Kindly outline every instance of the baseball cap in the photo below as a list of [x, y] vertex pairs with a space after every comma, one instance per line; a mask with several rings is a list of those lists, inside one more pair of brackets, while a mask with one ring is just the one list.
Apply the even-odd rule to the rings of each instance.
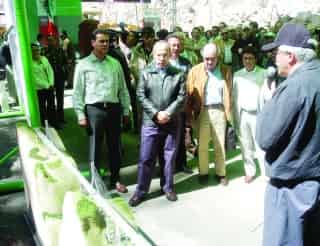
[[282, 26], [277, 35], [274, 41], [268, 44], [262, 46], [262, 51], [269, 51], [278, 47], [282, 45], [285, 45], [295, 47], [307, 48], [311, 48], [313, 47], [309, 40], [311, 39], [311, 36], [309, 32], [302, 24], [291, 23], [287, 23]]

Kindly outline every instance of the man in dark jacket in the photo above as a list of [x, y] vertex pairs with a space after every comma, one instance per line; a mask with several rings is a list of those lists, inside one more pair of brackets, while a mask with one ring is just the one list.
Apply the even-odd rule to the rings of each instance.
[[64, 89], [65, 85], [64, 84], [67, 77], [67, 59], [63, 50], [59, 45], [58, 40], [56, 36], [48, 36], [48, 46], [44, 52], [44, 54], [48, 60], [54, 72], [54, 81], [55, 93], [57, 118], [57, 128], [61, 128], [63, 123], [65, 123], [64, 116]]
[[315, 57], [310, 34], [302, 25], [290, 23], [283, 26], [280, 30], [274, 42], [263, 46], [262, 49], [266, 51], [277, 48], [276, 63], [279, 75], [287, 78], [276, 88], [272, 88], [274, 92], [273, 96], [265, 105], [258, 117], [256, 137], [259, 145], [266, 153], [266, 162], [270, 175], [270, 182], [266, 187], [263, 242], [263, 246], [279, 246], [288, 245], [293, 246], [320, 245], [319, 233], [320, 197], [320, 87], [319, 79], [320, 75], [320, 63]]
[[[192, 66], [190, 61], [180, 55], [182, 49], [182, 45], [183, 45], [179, 36], [175, 34], [170, 34], [167, 38], [168, 43], [170, 48], [170, 57], [169, 61], [170, 65], [182, 71], [186, 77], [188, 73]], [[185, 141], [186, 121], [186, 116], [183, 110], [180, 114], [181, 120], [181, 124], [178, 145], [175, 164], [175, 170], [178, 172], [182, 171], [189, 174], [193, 173], [192, 169], [187, 166], [187, 161]], [[186, 130], [191, 134], [191, 130], [190, 128]]]
[[129, 202], [130, 206], [137, 206], [142, 202], [148, 192], [152, 177], [152, 173], [157, 158], [163, 147], [164, 162], [164, 180], [162, 190], [169, 201], [176, 201], [177, 197], [174, 191], [174, 165], [179, 135], [180, 120], [179, 113], [183, 107], [185, 96], [185, 80], [184, 73], [177, 69], [169, 65], [170, 49], [167, 41], [158, 41], [153, 48], [153, 54], [154, 62], [142, 70], [137, 90], [137, 97], [142, 106], [143, 112], [143, 122], [141, 134], [140, 157], [138, 167], [138, 178], [136, 190]]

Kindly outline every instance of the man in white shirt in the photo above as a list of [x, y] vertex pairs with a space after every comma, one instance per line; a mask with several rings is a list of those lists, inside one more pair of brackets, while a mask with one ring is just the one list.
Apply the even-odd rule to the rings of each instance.
[[89, 135], [89, 154], [90, 162], [93, 161], [96, 168], [102, 167], [101, 159], [104, 136], [106, 140], [110, 163], [110, 182], [109, 189], [115, 189], [121, 193], [127, 192], [126, 186], [120, 182], [120, 170], [122, 159], [120, 146], [121, 130], [121, 116], [124, 124], [128, 123], [130, 99], [126, 85], [124, 75], [120, 63], [108, 54], [110, 41], [110, 34], [104, 29], [97, 29], [92, 33], [91, 40], [91, 44], [93, 49], [90, 55], [80, 60], [75, 71], [74, 81], [73, 104], [78, 120], [78, 124], [82, 127], [87, 128]]
[[235, 73], [233, 86], [234, 110], [234, 120], [236, 131], [239, 137], [243, 161], [244, 161], [245, 177], [245, 182], [250, 183], [253, 181], [256, 175], [256, 165], [254, 160], [256, 155], [260, 165], [261, 175], [265, 175], [264, 162], [264, 153], [257, 145], [255, 140], [256, 118], [259, 106], [259, 98], [261, 87], [262, 87], [266, 77], [266, 70], [256, 65], [256, 56], [257, 54], [255, 48], [248, 46], [242, 51], [242, 60], [244, 67]]

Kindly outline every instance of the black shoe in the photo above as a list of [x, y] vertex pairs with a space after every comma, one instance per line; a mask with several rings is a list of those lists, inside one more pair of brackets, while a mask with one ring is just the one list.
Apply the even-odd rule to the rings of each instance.
[[128, 202], [131, 207], [135, 207], [139, 205], [139, 204], [143, 202], [144, 198], [143, 197], [139, 197], [139, 196], [135, 194], [130, 198], [129, 202]]
[[59, 124], [57, 124], [57, 125], [53, 127], [57, 130], [62, 130], [64, 128]]
[[193, 172], [194, 171], [190, 168], [186, 166], [183, 166], [182, 171], [183, 172], [187, 174], [192, 174]]
[[173, 202], [178, 200], [178, 198], [175, 192], [171, 191], [172, 192], [165, 192], [165, 195], [167, 199], [168, 200]]
[[57, 130], [61, 130], [62, 128], [62, 126], [58, 123], [53, 123], [55, 124], [51, 124], [49, 125]]
[[198, 178], [199, 184], [204, 185], [208, 184], [208, 175], [199, 175]]
[[188, 174], [192, 174], [193, 172], [194, 171], [190, 168], [186, 166], [181, 167], [183, 168], [179, 168], [175, 170], [176, 174], [178, 172], [182, 172]]

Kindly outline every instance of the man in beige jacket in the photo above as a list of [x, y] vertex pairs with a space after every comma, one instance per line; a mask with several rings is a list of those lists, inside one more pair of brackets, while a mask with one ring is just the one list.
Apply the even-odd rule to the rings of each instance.
[[203, 62], [193, 67], [188, 74], [187, 85], [187, 101], [186, 105], [187, 121], [189, 125], [193, 124], [197, 129], [199, 141], [199, 182], [202, 184], [208, 181], [209, 164], [208, 151], [208, 145], [211, 139], [213, 141], [215, 154], [214, 158], [216, 178], [223, 185], [228, 185], [228, 180], [226, 176], [225, 159], [225, 149], [224, 145], [225, 141], [226, 123], [231, 117], [231, 98], [232, 78], [231, 69], [218, 61], [219, 54], [216, 44], [211, 43], [204, 46], [201, 53], [203, 58]]

